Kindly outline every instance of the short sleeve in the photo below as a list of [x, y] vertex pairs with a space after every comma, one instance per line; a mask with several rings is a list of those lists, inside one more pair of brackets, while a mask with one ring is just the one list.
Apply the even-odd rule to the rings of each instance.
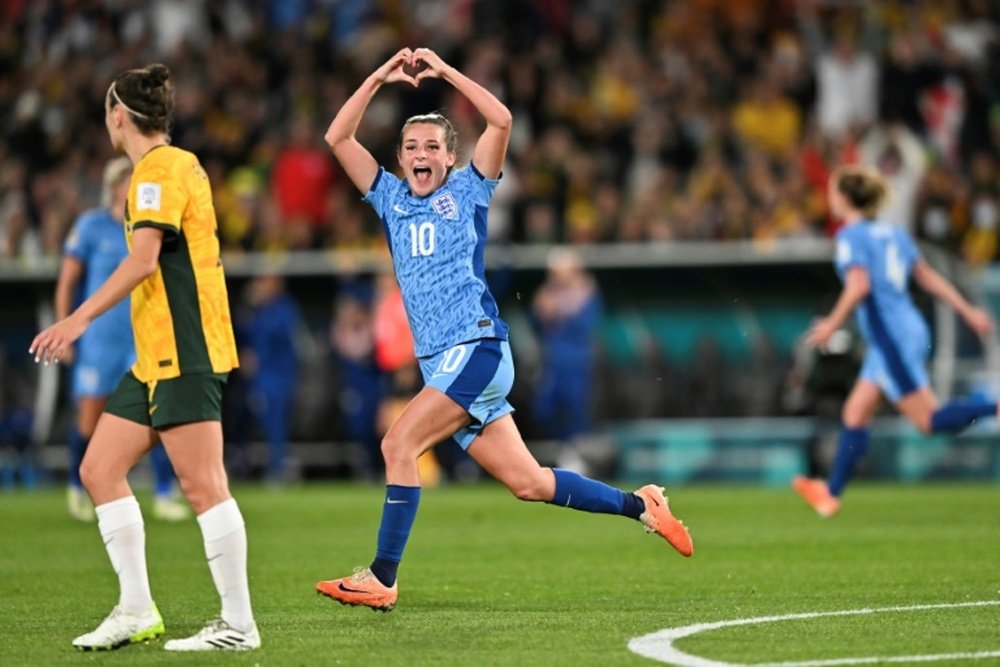
[[860, 234], [843, 233], [837, 237], [835, 264], [839, 272], [846, 273], [848, 269], [856, 266], [871, 269], [871, 259], [868, 245], [864, 242], [865, 237]]
[[902, 244], [904, 251], [905, 259], [907, 266], [912, 266], [918, 262], [922, 257], [919, 248], [910, 234], [903, 230], [901, 235], [903, 239]]
[[488, 206], [499, 183], [503, 173], [496, 179], [490, 179], [486, 177], [476, 168], [474, 164], [470, 161], [468, 169], [463, 171], [468, 172], [467, 177], [471, 191], [473, 192], [476, 203], [483, 206]]
[[370, 205], [379, 217], [384, 219], [385, 213], [391, 205], [391, 201], [399, 187], [400, 181], [396, 176], [386, 171], [384, 167], [380, 166], [371, 187], [362, 200]]
[[158, 162], [147, 165], [141, 163], [132, 178], [134, 197], [131, 216], [134, 221], [133, 228], [154, 227], [162, 230], [166, 235], [171, 236], [179, 234], [184, 211], [188, 202], [188, 187], [183, 175], [189, 172], [184, 169], [184, 160], [174, 160], [168, 163]]
[[90, 252], [90, 235], [87, 230], [92, 226], [88, 224], [90, 219], [88, 216], [78, 218], [66, 239], [63, 246], [63, 251], [64, 255], [74, 258], [82, 262], [86, 262]]

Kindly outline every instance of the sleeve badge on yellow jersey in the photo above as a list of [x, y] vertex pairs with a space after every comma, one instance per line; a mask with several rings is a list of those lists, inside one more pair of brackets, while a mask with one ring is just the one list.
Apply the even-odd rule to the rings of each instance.
[[136, 210], [148, 210], [159, 211], [161, 207], [161, 185], [157, 183], [138, 183], [136, 190]]

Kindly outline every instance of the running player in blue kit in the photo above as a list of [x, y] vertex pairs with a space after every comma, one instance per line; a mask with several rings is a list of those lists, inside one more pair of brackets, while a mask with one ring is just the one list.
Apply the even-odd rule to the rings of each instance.
[[907, 291], [911, 279], [929, 293], [951, 305], [976, 333], [984, 337], [994, 330], [993, 320], [985, 310], [973, 306], [946, 280], [923, 260], [911, 236], [901, 227], [874, 219], [889, 190], [879, 173], [867, 168], [840, 168], [830, 177], [828, 197], [832, 215], [845, 223], [837, 235], [835, 265], [844, 287], [832, 313], [816, 322], [806, 338], [812, 345], [825, 345], [853, 311], [867, 348], [859, 377], [843, 407], [838, 450], [827, 482], [798, 476], [793, 481], [793, 489], [824, 518], [839, 512], [839, 497], [869, 445], [870, 425], [884, 395], [924, 433], [959, 432], [980, 418], [998, 414], [997, 402], [971, 398], [959, 399], [938, 407], [925, 367], [931, 347], [929, 330]]
[[[381, 449], [385, 461], [387, 484], [374, 562], [350, 576], [317, 583], [317, 591], [342, 603], [389, 611], [397, 601], [396, 572], [417, 511], [420, 494], [417, 456], [451, 436], [480, 465], [521, 500], [546, 502], [585, 511], [623, 515], [642, 522], [647, 531], [660, 533], [678, 552], [689, 557], [694, 549], [686, 527], [671, 514], [661, 488], [650, 484], [631, 494], [568, 471], [541, 467], [526, 447], [511, 416], [512, 408], [506, 400], [514, 379], [507, 327], [485, 282], [483, 257], [489, 203], [500, 178], [513, 120], [508, 109], [488, 91], [446, 63], [430, 49], [403, 49], [370, 75], [334, 117], [325, 138], [347, 174], [382, 220], [413, 336], [425, 385], [383, 437]], [[426, 78], [441, 78], [466, 97], [487, 122], [467, 167], [455, 169], [458, 149], [456, 131], [444, 116], [434, 113], [409, 118], [402, 129], [396, 155], [404, 176], [402, 180], [380, 166], [354, 136], [366, 108], [381, 85], [401, 81], [417, 87]], [[404, 68], [423, 68], [411, 77]]]
[[[93, 506], [83, 487], [79, 470], [87, 445], [107, 401], [121, 379], [135, 361], [129, 299], [125, 299], [95, 320], [77, 344], [73, 366], [73, 396], [77, 403], [77, 419], [70, 436], [67, 505], [71, 516], [82, 521], [96, 521]], [[100, 287], [129, 253], [122, 223], [132, 167], [128, 157], [119, 157], [108, 162], [103, 175], [101, 207], [87, 211], [78, 218], [66, 240], [55, 295], [56, 320], [62, 320], [70, 314], [78, 287], [82, 281], [81, 300], [90, 296]], [[162, 444], [150, 451], [154, 481], [153, 517], [168, 521], [180, 521], [191, 515], [187, 507], [174, 498], [174, 471]]]

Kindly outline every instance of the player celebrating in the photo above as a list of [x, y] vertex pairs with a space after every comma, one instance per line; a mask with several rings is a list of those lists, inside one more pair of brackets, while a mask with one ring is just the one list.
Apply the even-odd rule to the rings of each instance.
[[[69, 484], [66, 494], [70, 515], [81, 521], [94, 521], [94, 509], [80, 481], [79, 468], [86, 446], [109, 395], [135, 359], [127, 298], [98, 318], [81, 338], [73, 357], [73, 395], [77, 402], [77, 421], [70, 438]], [[104, 171], [101, 208], [85, 212], [76, 222], [66, 242], [55, 294], [56, 320], [67, 318], [79, 283], [84, 282], [83, 298], [89, 296], [106, 280], [128, 252], [122, 225], [132, 163], [126, 156], [109, 161]], [[189, 517], [189, 510], [173, 498], [174, 471], [162, 446], [156, 446], [150, 454], [154, 478], [154, 517], [171, 522]]]
[[[642, 522], [648, 531], [656, 531], [686, 557], [694, 550], [686, 527], [671, 514], [661, 488], [649, 485], [631, 494], [568, 471], [541, 467], [527, 449], [511, 416], [506, 398], [513, 381], [513, 364], [507, 338], [508, 329], [485, 282], [483, 256], [488, 205], [498, 183], [513, 122], [509, 110], [489, 92], [446, 63], [431, 50], [403, 48], [368, 77], [334, 117], [325, 138], [347, 174], [383, 222], [426, 385], [387, 431], [381, 446], [388, 482], [374, 561], [351, 576], [317, 583], [317, 591], [343, 603], [388, 611], [397, 603], [397, 569], [417, 511], [420, 494], [418, 455], [451, 436], [483, 467], [522, 500], [546, 502], [585, 511], [625, 515]], [[484, 117], [486, 124], [467, 167], [455, 170], [458, 137], [447, 118], [435, 113], [410, 117], [402, 128], [396, 156], [405, 178], [401, 180], [380, 166], [354, 136], [366, 107], [383, 83], [404, 82], [417, 87], [426, 78], [440, 78], [454, 86]], [[407, 74], [405, 67], [422, 68], [416, 75]]]
[[29, 348], [37, 361], [56, 362], [96, 317], [131, 294], [131, 313], [137, 358], [106, 404], [80, 468], [82, 480], [95, 505], [100, 533], [119, 581], [121, 598], [109, 616], [94, 631], [75, 638], [73, 645], [85, 650], [113, 648], [162, 636], [165, 627], [150, 592], [146, 565], [144, 527], [139, 507], [125, 475], [160, 437], [175, 468], [183, 491], [197, 515], [212, 576], [222, 602], [221, 618], [210, 622], [193, 637], [166, 642], [165, 649], [178, 651], [245, 650], [260, 646], [260, 638], [252, 615], [246, 572], [246, 534], [240, 510], [230, 494], [222, 457], [221, 394], [228, 372], [238, 364], [219, 247], [211, 190], [206, 174], [193, 154], [168, 145], [173, 111], [173, 87], [168, 69], [161, 64], [122, 72], [113, 81], [105, 97], [105, 122], [113, 148], [126, 154], [135, 167], [125, 209], [126, 236], [130, 252], [101, 286], [70, 315], [37, 335]]
[[841, 168], [829, 180], [828, 197], [832, 214], [845, 223], [837, 236], [835, 265], [844, 287], [832, 313], [816, 322], [806, 337], [808, 343], [823, 346], [855, 310], [858, 324], [868, 347], [859, 377], [842, 409], [842, 426], [837, 453], [828, 482], [796, 476], [792, 488], [822, 516], [832, 516], [840, 509], [840, 495], [869, 446], [870, 426], [883, 394], [924, 433], [958, 432], [982, 417], [998, 414], [998, 403], [972, 399], [955, 400], [938, 408], [925, 366], [930, 348], [929, 330], [907, 292], [911, 278], [926, 291], [953, 306], [977, 334], [984, 337], [994, 330], [993, 320], [985, 311], [969, 304], [952, 285], [922, 259], [913, 240], [903, 228], [873, 219], [888, 193], [887, 185], [878, 173], [865, 168]]

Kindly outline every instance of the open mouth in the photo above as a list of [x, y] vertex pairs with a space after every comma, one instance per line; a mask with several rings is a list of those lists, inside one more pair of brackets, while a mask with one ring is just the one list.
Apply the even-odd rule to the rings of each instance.
[[415, 166], [413, 172], [415, 181], [419, 186], [424, 187], [430, 185], [432, 174], [430, 167], [424, 166]]

